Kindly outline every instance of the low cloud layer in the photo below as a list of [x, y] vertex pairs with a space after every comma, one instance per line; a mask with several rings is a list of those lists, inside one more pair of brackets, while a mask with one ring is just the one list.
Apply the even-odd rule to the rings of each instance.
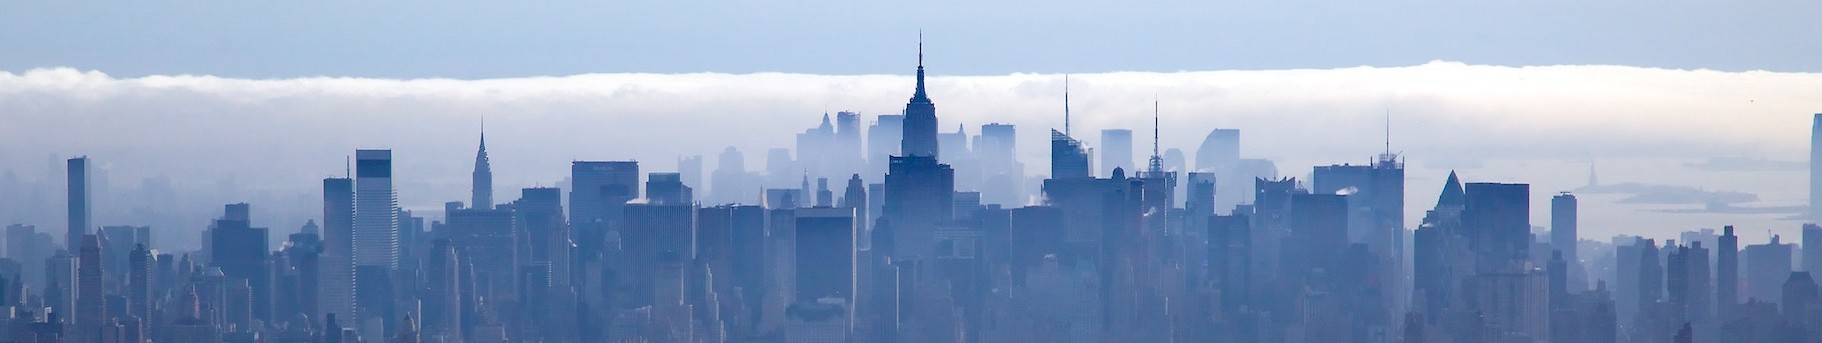
[[[40, 69], [0, 73], [0, 167], [33, 181], [46, 174], [48, 156], [91, 155], [119, 185], [163, 174], [179, 189], [228, 187], [314, 195], [320, 177], [343, 174], [344, 157], [357, 148], [393, 148], [404, 207], [434, 207], [442, 201], [463, 199], [476, 136], [484, 116], [501, 199], [515, 198], [517, 187], [552, 184], [565, 177], [568, 161], [638, 159], [647, 170], [673, 170], [678, 155], [704, 155], [712, 171], [715, 153], [732, 144], [746, 152], [749, 170], [762, 168], [765, 148], [790, 147], [792, 134], [815, 125], [824, 111], [854, 110], [870, 116], [899, 112], [913, 87], [909, 75], [695, 74], [606, 74], [478, 80], [325, 78], [255, 80], [186, 75], [116, 78], [97, 71]], [[1822, 74], [1653, 69], [1617, 66], [1500, 67], [1434, 62], [1417, 66], [1298, 70], [1078, 74], [1070, 76], [1075, 133], [1094, 145], [1102, 128], [1149, 129], [1152, 99], [1161, 102], [1162, 144], [1191, 153], [1211, 128], [1241, 128], [1244, 156], [1272, 158], [1288, 176], [1306, 175], [1310, 165], [1365, 161], [1380, 150], [1389, 112], [1392, 148], [1410, 158], [1412, 210], [1429, 207], [1433, 185], [1448, 168], [1462, 168], [1467, 179], [1534, 183], [1534, 198], [1582, 185], [1589, 161], [1603, 161], [1602, 180], [1651, 182], [1754, 192], [1770, 203], [1802, 201], [1800, 173], [1772, 173], [1753, 182], [1727, 182], [1740, 175], [1698, 171], [1658, 173], [1646, 166], [1704, 161], [1718, 156], [1804, 161], [1812, 113], [1822, 112]], [[1062, 126], [1063, 75], [949, 76], [933, 65], [929, 88], [945, 132], [992, 122], [1017, 124], [1020, 157], [1037, 175], [1047, 171], [1046, 129]], [[297, 209], [300, 218], [317, 209]]]

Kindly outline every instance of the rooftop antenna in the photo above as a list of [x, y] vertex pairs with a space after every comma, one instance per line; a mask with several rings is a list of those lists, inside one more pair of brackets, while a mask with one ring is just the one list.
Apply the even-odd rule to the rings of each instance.
[[1389, 156], [1391, 154], [1390, 147], [1390, 121], [1389, 106], [1385, 111], [1384, 119], [1385, 123], [1385, 132], [1384, 139], [1385, 151], [1384, 153]]
[[920, 68], [923, 67], [923, 38], [922, 31], [921, 28], [918, 32], [918, 65]]
[[1065, 115], [1065, 135], [1070, 135], [1070, 118], [1069, 95], [1069, 75], [1065, 73], [1065, 92], [1064, 97], [1065, 105], [1064, 103]]
[[1148, 172], [1155, 173], [1161, 173], [1163, 170], [1162, 161], [1159, 149], [1159, 118], [1158, 101], [1154, 94], [1154, 126], [1153, 153], [1148, 162]]
[[345, 178], [352, 178], [351, 167], [351, 156], [345, 156]]

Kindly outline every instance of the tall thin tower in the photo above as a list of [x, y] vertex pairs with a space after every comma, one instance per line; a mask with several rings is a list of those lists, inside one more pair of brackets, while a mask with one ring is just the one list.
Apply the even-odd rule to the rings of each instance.
[[328, 178], [323, 180], [323, 205], [322, 232], [324, 247], [320, 261], [318, 280], [318, 313], [311, 314], [321, 318], [335, 315], [345, 318], [354, 318], [354, 264], [353, 260], [354, 242], [353, 222], [355, 210], [354, 179], [344, 178]]
[[1818, 218], [1822, 218], [1822, 112], [1814, 115], [1812, 128], [1810, 166], [1810, 183], [1809, 187], [1810, 209], [1809, 213], [1812, 222], [1819, 221]]
[[1158, 174], [1162, 173], [1163, 169], [1162, 165], [1163, 161], [1160, 153], [1159, 134], [1159, 108], [1158, 101], [1154, 98], [1154, 114], [1153, 153], [1149, 159], [1147, 172]]
[[485, 134], [483, 129], [476, 155], [472, 178], [472, 199], [471, 208], [485, 210], [490, 210], [493, 206], [493, 196], [492, 175], [485, 143]]
[[92, 215], [90, 182], [91, 174], [89, 160], [85, 155], [66, 160], [68, 225], [66, 233], [66, 250], [72, 253], [78, 252], [84, 235], [88, 234], [93, 226]]

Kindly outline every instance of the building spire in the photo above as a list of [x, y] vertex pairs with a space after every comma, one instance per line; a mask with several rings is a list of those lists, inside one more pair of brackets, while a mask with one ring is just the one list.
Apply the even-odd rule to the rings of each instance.
[[913, 102], [921, 100], [925, 102], [929, 102], [926, 91], [925, 82], [924, 56], [923, 47], [923, 37], [921, 29], [918, 35], [918, 60], [916, 80], [916, 87], [913, 98]]
[[483, 119], [471, 180], [471, 199], [470, 208], [487, 210], [492, 209], [493, 201], [493, 194], [491, 167], [485, 144], [485, 132]]
[[1070, 135], [1070, 127], [1069, 80], [1069, 75], [1065, 74], [1064, 108], [1065, 112], [1065, 126], [1064, 135]]
[[1160, 173], [1163, 171], [1162, 162], [1159, 145], [1159, 103], [1154, 95], [1154, 112], [1153, 153], [1148, 162], [1148, 172], [1153, 173]]

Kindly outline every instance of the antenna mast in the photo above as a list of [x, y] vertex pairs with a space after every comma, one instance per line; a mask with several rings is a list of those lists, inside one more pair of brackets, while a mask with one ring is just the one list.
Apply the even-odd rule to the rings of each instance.
[[1065, 104], [1064, 108], [1065, 112], [1065, 135], [1071, 135], [1070, 125], [1069, 86], [1069, 75], [1065, 73], [1065, 91], [1064, 98]]

